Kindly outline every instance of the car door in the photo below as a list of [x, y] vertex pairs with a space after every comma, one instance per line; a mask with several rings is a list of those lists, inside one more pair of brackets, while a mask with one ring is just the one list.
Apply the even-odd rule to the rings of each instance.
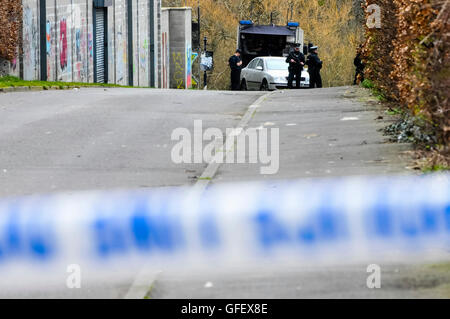
[[260, 58], [257, 62], [255, 67], [254, 74], [254, 81], [255, 89], [259, 90], [262, 82], [264, 78], [265, 73], [264, 72], [264, 60]]
[[254, 90], [256, 86], [255, 85], [255, 74], [256, 70], [255, 69], [257, 62], [260, 59], [256, 58], [249, 63], [247, 68], [246, 75], [247, 86], [248, 90]]

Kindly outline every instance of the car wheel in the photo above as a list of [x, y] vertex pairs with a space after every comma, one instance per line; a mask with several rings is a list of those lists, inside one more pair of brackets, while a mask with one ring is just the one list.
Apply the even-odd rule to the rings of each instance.
[[269, 87], [266, 79], [264, 79], [260, 87], [260, 90], [263, 91], [268, 91], [269, 89]]
[[246, 81], [244, 78], [241, 83], [241, 89], [242, 91], [246, 91], [248, 90]]

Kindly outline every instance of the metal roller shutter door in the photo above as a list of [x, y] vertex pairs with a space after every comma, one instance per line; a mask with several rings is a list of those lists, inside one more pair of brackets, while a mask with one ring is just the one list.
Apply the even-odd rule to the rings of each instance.
[[95, 8], [96, 36], [96, 69], [96, 82], [101, 83], [106, 83], [105, 68], [106, 68], [105, 49], [105, 11], [107, 11], [103, 8]]

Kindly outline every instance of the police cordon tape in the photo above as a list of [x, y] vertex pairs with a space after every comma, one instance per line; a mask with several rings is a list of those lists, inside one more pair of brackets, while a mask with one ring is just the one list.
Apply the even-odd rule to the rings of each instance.
[[405, 255], [423, 256], [432, 251], [440, 251], [444, 256], [450, 252], [450, 179], [448, 173], [420, 176], [360, 177], [274, 182], [262, 182], [215, 185], [202, 194], [194, 194], [189, 187], [134, 191], [95, 192], [41, 196], [3, 200], [0, 204], [0, 278], [13, 269], [30, 270], [75, 263], [79, 264], [100, 265], [104, 270], [110, 265], [130, 265], [137, 260], [149, 262], [158, 267], [222, 267], [260, 263], [311, 263], [329, 261], [373, 260], [377, 257]]

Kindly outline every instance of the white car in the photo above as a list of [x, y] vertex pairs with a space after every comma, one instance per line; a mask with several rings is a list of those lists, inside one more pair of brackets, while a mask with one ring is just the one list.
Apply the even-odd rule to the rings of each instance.
[[[273, 90], [287, 88], [289, 71], [288, 70], [289, 65], [286, 61], [286, 57], [256, 57], [246, 67], [242, 69], [240, 78], [241, 82], [241, 90]], [[309, 73], [304, 69], [302, 70], [300, 86], [303, 87], [309, 87]], [[295, 80], [293, 82], [293, 87], [297, 86]]]

